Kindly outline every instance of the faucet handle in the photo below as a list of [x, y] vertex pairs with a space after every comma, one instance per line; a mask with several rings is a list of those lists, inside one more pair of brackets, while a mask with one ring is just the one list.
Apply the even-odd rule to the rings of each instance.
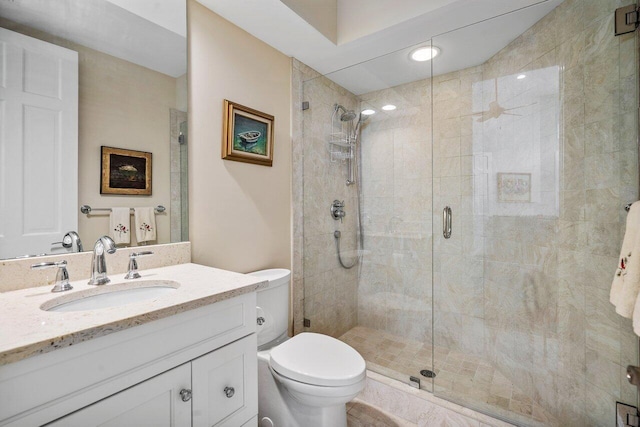
[[44, 262], [31, 265], [31, 269], [41, 269], [58, 267], [55, 284], [51, 291], [52, 292], [60, 292], [67, 291], [73, 289], [69, 282], [69, 276], [68, 272], [66, 268], [67, 264], [66, 260], [56, 262]]
[[138, 268], [137, 262], [137, 258], [142, 256], [153, 255], [153, 251], [144, 251], [140, 252], [134, 252], [130, 254], [129, 261], [128, 273], [126, 274], [125, 279], [136, 279], [141, 277], [137, 270]]

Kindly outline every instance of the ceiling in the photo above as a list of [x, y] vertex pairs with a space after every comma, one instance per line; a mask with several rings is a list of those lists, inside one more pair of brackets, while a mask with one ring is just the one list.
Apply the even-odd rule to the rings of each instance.
[[[361, 94], [440, 74], [481, 64], [487, 60], [560, 4], [562, 0], [337, 0], [337, 22], [337, 44], [331, 41], [310, 24], [279, 0], [198, 0], [201, 4], [287, 55], [294, 57], [356, 94]], [[416, 47], [432, 39], [434, 44], [442, 49], [442, 54], [432, 62], [418, 63], [409, 60], [409, 52]]]
[[0, 16], [17, 23], [128, 61], [174, 77], [185, 75], [187, 68], [186, 21], [186, 0], [14, 0], [0, 2]]
[[[321, 0], [328, 5], [333, 4], [335, 11], [335, 43], [308, 22], [280, 0], [197, 0], [202, 4], [285, 54], [296, 58], [356, 94], [361, 94], [483, 63], [558, 5], [563, 0]], [[175, 77], [186, 73], [186, 0], [14, 0], [0, 2], [0, 16]], [[442, 49], [442, 54], [432, 62], [418, 63], [409, 60], [409, 51], [432, 38], [434, 44]], [[294, 0], [299, 4], [319, 0]]]

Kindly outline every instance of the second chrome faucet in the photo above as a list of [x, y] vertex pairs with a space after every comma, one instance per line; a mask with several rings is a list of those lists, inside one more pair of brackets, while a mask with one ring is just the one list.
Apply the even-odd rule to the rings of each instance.
[[88, 283], [90, 285], [103, 285], [108, 283], [111, 281], [107, 276], [107, 268], [106, 264], [105, 253], [112, 254], [116, 252], [116, 246], [114, 241], [110, 237], [105, 235], [99, 238], [95, 243], [93, 253], [91, 265], [91, 277]]

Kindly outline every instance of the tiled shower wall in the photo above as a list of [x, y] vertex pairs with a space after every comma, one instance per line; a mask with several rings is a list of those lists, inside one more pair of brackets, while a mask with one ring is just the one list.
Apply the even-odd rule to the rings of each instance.
[[[303, 252], [294, 251], [294, 266], [297, 261], [303, 270], [303, 277], [294, 282], [294, 313], [296, 304], [300, 306], [300, 298], [296, 300], [295, 295], [300, 295], [301, 283], [303, 278], [304, 317], [310, 320], [312, 326], [302, 329], [299, 323], [295, 329], [317, 332], [337, 337], [357, 325], [357, 300], [358, 266], [351, 269], [343, 269], [338, 262], [334, 231], [341, 230], [341, 249], [345, 263], [351, 264], [356, 256], [357, 195], [355, 186], [346, 186], [347, 172], [346, 161], [331, 161], [328, 143], [332, 130], [331, 121], [335, 103], [342, 105], [347, 109], [359, 111], [359, 101], [354, 95], [294, 59], [294, 98], [309, 102], [309, 109], [296, 113], [303, 117], [302, 128], [294, 133], [294, 160], [298, 163], [294, 168], [294, 203], [301, 211], [294, 212], [294, 227], [303, 229], [302, 238]], [[342, 221], [335, 221], [330, 214], [330, 207], [334, 200], [344, 201], [346, 216]], [[296, 102], [296, 107], [301, 106], [301, 102]]]

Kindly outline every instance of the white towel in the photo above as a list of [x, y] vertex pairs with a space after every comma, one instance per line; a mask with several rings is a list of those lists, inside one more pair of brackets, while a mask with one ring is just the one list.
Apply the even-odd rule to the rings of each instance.
[[155, 212], [153, 207], [145, 207], [141, 208], [134, 208], [134, 217], [136, 232], [136, 238], [139, 243], [156, 240], [156, 229]]
[[110, 235], [116, 244], [129, 244], [131, 240], [130, 219], [130, 208], [115, 207], [111, 208], [110, 221]]

